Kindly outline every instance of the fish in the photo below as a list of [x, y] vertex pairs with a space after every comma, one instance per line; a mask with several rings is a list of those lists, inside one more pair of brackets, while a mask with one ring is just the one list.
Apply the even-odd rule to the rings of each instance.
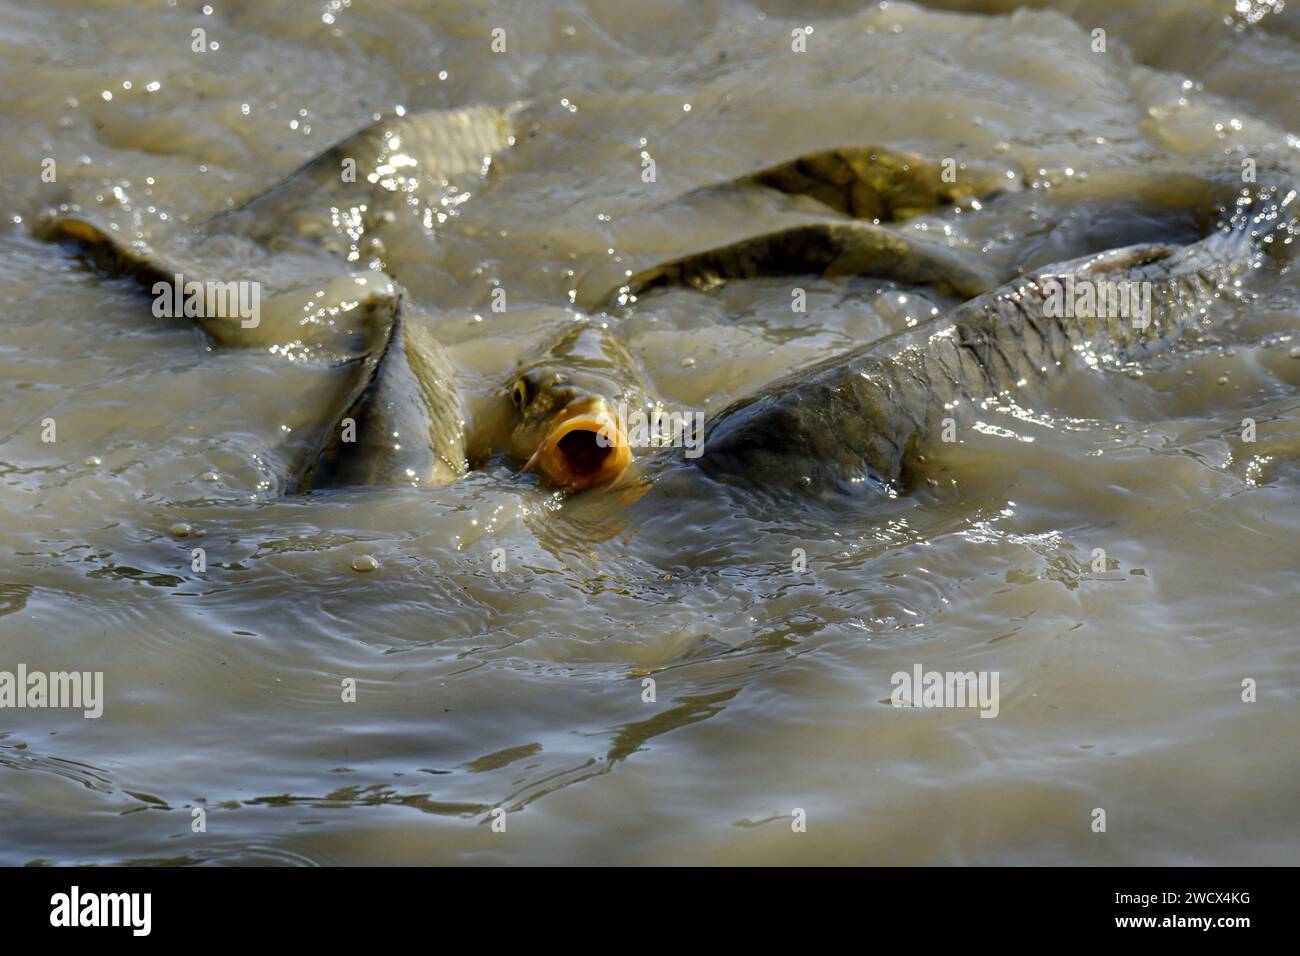
[[449, 180], [482, 178], [495, 155], [512, 143], [512, 119], [521, 104], [506, 106], [424, 111], [380, 120], [349, 136], [235, 209], [217, 213], [193, 228], [178, 227], [160, 234], [100, 221], [67, 204], [36, 224], [37, 237], [71, 246], [84, 261], [104, 275], [133, 279], [156, 296], [170, 288], [252, 286], [261, 307], [253, 321], [201, 308], [190, 314], [212, 346], [264, 349], [283, 359], [344, 366], [347, 373], [338, 399], [322, 408], [315, 435], [285, 484], [298, 493], [350, 484], [408, 484], [436, 486], [458, 480], [467, 472], [466, 417], [456, 371], [434, 334], [437, 317], [415, 307], [388, 265], [373, 258], [381, 249], [384, 230], [424, 192], [434, 202]]
[[[1297, 235], [1295, 187], [1282, 183], [1242, 190], [1225, 223], [1191, 244], [1147, 242], [1113, 249], [1039, 268], [919, 325], [798, 370], [719, 411], [706, 425], [702, 455], [691, 464], [715, 481], [771, 494], [854, 495], [868, 491], [893, 493], [919, 472], [946, 419], [958, 420], [981, 400], [1002, 395], [1031, 396], [1083, 354], [1104, 366], [1140, 361], [1166, 349], [1190, 330], [1207, 322], [1214, 301], [1237, 295], [1246, 278], [1271, 253], [1279, 257], [1291, 248]], [[1121, 281], [1149, 291], [1149, 308], [1073, 310], [1064, 302], [1067, 285], [1108, 290]]]
[[968, 199], [990, 199], [1021, 188], [1024, 176], [1018, 169], [950, 160], [938, 162], [882, 146], [845, 146], [806, 154], [756, 172], [693, 190], [671, 201], [674, 208], [689, 208], [715, 196], [740, 205], [746, 192], [768, 190], [813, 201], [808, 205], [837, 212], [841, 218], [819, 218], [687, 254], [631, 274], [597, 301], [605, 305], [628, 305], [652, 289], [682, 285], [709, 292], [734, 279], [805, 274], [881, 277], [927, 286], [962, 297], [972, 297], [995, 287], [1001, 278], [979, 257], [890, 226]]
[[233, 209], [217, 213], [202, 226], [204, 235], [243, 235], [275, 255], [293, 249], [321, 250], [353, 262], [372, 254], [373, 243], [401, 213], [436, 204], [448, 182], [474, 182], [488, 175], [494, 159], [512, 144], [516, 117], [526, 104], [517, 102], [501, 106], [473, 106], [454, 109], [421, 111], [380, 118], [312, 158], [282, 180]]
[[[1081, 199], [1141, 200], [1186, 211], [1204, 237], [1189, 244], [1149, 240], [1030, 270], [1007, 282], [1006, 265], [890, 225], [954, 202], [1016, 188], [1020, 180], [991, 169], [969, 170], [950, 183], [939, 164], [879, 147], [846, 147], [811, 154], [687, 194], [774, 191], [828, 210], [830, 214], [669, 260], [631, 275], [605, 298], [625, 307], [658, 285], [687, 285], [706, 292], [728, 281], [772, 275], [867, 275], [938, 288], [968, 301], [914, 328], [796, 371], [719, 411], [704, 427], [702, 454], [687, 463], [712, 480], [769, 491], [785, 487], [822, 492], [896, 487], [920, 464], [942, 423], [985, 398], [1029, 390], [1056, 376], [1075, 352], [1094, 353], [1115, 362], [1145, 357], [1171, 344], [1252, 270], [1269, 243], [1291, 244], [1295, 190], [1284, 184], [1242, 193], [1217, 176], [1151, 173], [1096, 176], [1086, 188], [1066, 185]], [[675, 435], [655, 435], [649, 454], [634, 457], [627, 434], [632, 412], [658, 423], [662, 405], [607, 321], [581, 316], [548, 347], [522, 362], [476, 422], [467, 411], [456, 369], [436, 338], [437, 317], [416, 306], [380, 254], [384, 230], [420, 191], [445, 187], [450, 178], [486, 176], [492, 154], [509, 146], [514, 107], [423, 112], [384, 120], [341, 142], [255, 198], [200, 225], [156, 237], [95, 222], [76, 209], [63, 209], [37, 227], [43, 237], [75, 245], [84, 259], [107, 274], [129, 276], [153, 289], [246, 277], [269, 288], [261, 322], [199, 312], [194, 317], [210, 342], [345, 366], [349, 373], [338, 399], [322, 409], [316, 438], [287, 485], [302, 493], [340, 485], [405, 483], [434, 487], [461, 479], [481, 460], [482, 446], [502, 452], [565, 493], [617, 486], [632, 469], [651, 479], [664, 470]], [[1050, 289], [1062, 283], [1145, 283], [1155, 294], [1141, 324], [1128, 315], [1092, 317], [1052, 311]], [[357, 161], [355, 180], [338, 175], [351, 159]], [[1217, 221], [1226, 205], [1234, 210], [1227, 225]]]
[[996, 169], [986, 164], [970, 164], [952, 159], [936, 162], [925, 157], [882, 146], [846, 146], [810, 153], [746, 176], [741, 180], [794, 195], [804, 195], [851, 217], [878, 222], [900, 222], [971, 197], [987, 199], [1010, 189], [1019, 188], [1024, 176], [1015, 169]]
[[978, 295], [997, 285], [998, 277], [989, 265], [978, 258], [935, 241], [911, 236], [874, 224], [851, 221], [811, 222], [784, 228], [687, 255], [633, 274], [603, 298], [607, 304], [628, 305], [653, 289], [683, 285], [704, 292], [713, 291], [732, 280], [774, 276], [821, 275], [830, 278], [852, 276], [885, 278], [915, 285], [925, 285], [963, 298]]
[[493, 444], [511, 457], [524, 462], [521, 473], [535, 468], [555, 487], [571, 493], [616, 483], [633, 464], [634, 458], [628, 439], [628, 419], [633, 411], [642, 411], [650, 420], [660, 406], [632, 357], [607, 325], [582, 317], [543, 350], [520, 364], [499, 391], [505, 424]]
[[[915, 327], [796, 370], [724, 408], [705, 423], [700, 453], [685, 468], [731, 486], [768, 495], [860, 493], [864, 488], [894, 493], [920, 465], [946, 419], [959, 419], [985, 398], [1014, 393], [1025, 395], [1061, 376], [1076, 353], [1100, 355], [1103, 363], [1118, 365], [1155, 355], [1204, 320], [1214, 300], [1231, 296], [1271, 244], [1290, 245], [1295, 191], [1282, 185], [1244, 192], [1215, 174], [1116, 170], [1061, 188], [1067, 199], [1117, 211], [1105, 223], [1120, 236], [1166, 228], [1179, 241], [1146, 241], [1103, 250], [1029, 270]], [[548, 425], [519, 427], [514, 454], [536, 465], [555, 486], [571, 492], [613, 482], [633, 465], [631, 456], [601, 458], [608, 471], [576, 466], [558, 447], [571, 426], [593, 450], [602, 432], [621, 434], [627, 423], [607, 420], [608, 400], [561, 401], [562, 409], [595, 407], [593, 415], [561, 413]], [[1085, 287], [1143, 289], [1150, 295], [1142, 313], [1082, 315], [1064, 307], [1065, 294], [1078, 282]], [[582, 394], [618, 395], [621, 381], [639, 381], [625, 359], [609, 362]], [[680, 464], [675, 452], [658, 447], [636, 462], [638, 478], [655, 483]], [[524, 401], [542, 389], [541, 408], [549, 408], [550, 362], [542, 360], [540, 380], [513, 378], [512, 385]], [[881, 273], [902, 282], [916, 275], [894, 259], [875, 263]], [[627, 355], [603, 328], [601, 348], [608, 354]], [[1063, 300], [1058, 315], [1049, 305], [1052, 289]]]

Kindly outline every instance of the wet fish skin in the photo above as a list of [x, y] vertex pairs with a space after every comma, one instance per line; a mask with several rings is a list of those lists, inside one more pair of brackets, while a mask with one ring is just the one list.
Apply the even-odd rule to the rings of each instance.
[[975, 296], [996, 286], [999, 278], [985, 263], [944, 245], [904, 235], [881, 226], [851, 220], [801, 224], [676, 259], [631, 276], [606, 298], [624, 305], [653, 288], [668, 286], [689, 286], [706, 293], [734, 279], [792, 275], [869, 276], [934, 287], [964, 297]]
[[1006, 189], [1019, 187], [1020, 177], [1015, 170], [1010, 176], [991, 167], [952, 163], [950, 176], [945, 176], [944, 166], [916, 155], [880, 146], [847, 147], [813, 152], [747, 176], [749, 182], [791, 194], [806, 195], [848, 216], [880, 222], [901, 221], [971, 197], [986, 197]]
[[[215, 215], [201, 229], [206, 236], [230, 233], [246, 236], [276, 252], [294, 246], [320, 249], [353, 259], [361, 255], [361, 238], [374, 236], [409, 201], [414, 190], [435, 188], [446, 179], [478, 174], [511, 142], [512, 118], [524, 104], [504, 106], [483, 106], [415, 112], [400, 116], [386, 116], [330, 147], [272, 186], [232, 210]], [[344, 179], [344, 161], [355, 163], [355, 178]]]
[[[924, 324], [799, 371], [724, 409], [706, 426], [703, 454], [695, 464], [713, 478], [764, 488], [821, 493], [893, 486], [917, 463], [947, 417], [959, 415], [961, 407], [1006, 392], [1025, 392], [1055, 376], [1075, 352], [1090, 352], [1107, 362], [1125, 362], [1159, 351], [1200, 320], [1209, 304], [1258, 263], [1263, 247], [1294, 232], [1295, 191], [1281, 187], [1261, 196], [1249, 215], [1240, 210], [1232, 228], [1215, 232], [1192, 245], [1147, 244], [1123, 248], [1048, 267], [968, 302]], [[1151, 316], [1145, 328], [1128, 318], [1049, 317], [1045, 308], [1047, 281], [1069, 275], [1090, 280], [1144, 280], [1153, 283]]]

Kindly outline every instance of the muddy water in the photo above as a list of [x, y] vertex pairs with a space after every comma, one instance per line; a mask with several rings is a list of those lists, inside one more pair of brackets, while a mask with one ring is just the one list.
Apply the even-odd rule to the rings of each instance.
[[[1025, 171], [1044, 188], [1109, 166], [1259, 159], [1296, 168], [1300, 17], [1267, 4], [1076, 2], [1009, 15], [1010, 3], [803, 8], [732, 3], [232, 3], [0, 2], [0, 383], [0, 669], [103, 671], [103, 717], [64, 710], [0, 710], [0, 862], [469, 862], [1294, 863], [1300, 850], [1297, 598], [1300, 522], [1299, 279], [1269, 274], [1206, 335], [1138, 370], [1075, 370], [1040, 408], [992, 404], [937, 458], [935, 486], [852, 510], [759, 507], [713, 491], [631, 510], [597, 493], [563, 501], [496, 460], [452, 487], [282, 494], [292, 439], [338, 385], [334, 371], [254, 351], [212, 350], [183, 322], [157, 319], [135, 286], [99, 277], [30, 234], [40, 212], [62, 201], [154, 224], [195, 221], [247, 198], [381, 112], [524, 101], [516, 142], [473, 187], [435, 200], [437, 217], [382, 253], [460, 367], [471, 399], [490, 393], [528, 349], [552, 337], [630, 270], [820, 212], [800, 203], [679, 198], [692, 190], [817, 148], [877, 143]], [[792, 314], [789, 279], [657, 294], [607, 316], [668, 404], [709, 412], [793, 367], [920, 320], [952, 302], [933, 291], [807, 276], [808, 313]], [[921, 218], [912, 228], [1005, 265], [1040, 265], [1125, 229], [1123, 220], [1040, 188], [1007, 202]], [[890, 707], [891, 674], [924, 669], [999, 673], [1000, 712]], [[805, 54], [791, 52], [791, 30], [807, 26]], [[357, 555], [377, 558], [378, 571], [353, 571]], [[194, 28], [206, 30], [207, 53], [191, 51]]]

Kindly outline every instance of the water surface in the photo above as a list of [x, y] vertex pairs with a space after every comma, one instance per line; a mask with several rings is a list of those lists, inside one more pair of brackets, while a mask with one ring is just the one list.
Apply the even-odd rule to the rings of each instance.
[[[1297, 588], [1300, 583], [1300, 374], [1297, 276], [1264, 276], [1214, 331], [1136, 370], [1076, 370], [1037, 408], [994, 403], [935, 459], [935, 485], [852, 509], [750, 507], [736, 497], [704, 492], [657, 509], [619, 509], [596, 493], [564, 501], [496, 460], [453, 487], [283, 494], [295, 438], [338, 383], [332, 370], [251, 351], [214, 351], [185, 323], [158, 319], [130, 282], [102, 278], [30, 233], [42, 210], [75, 201], [103, 216], [191, 223], [245, 200], [380, 113], [524, 101], [518, 139], [467, 192], [440, 197], [433, 226], [413, 225], [383, 253], [461, 369], [470, 395], [488, 395], [528, 350], [552, 337], [630, 270], [822, 212], [797, 203], [681, 200], [688, 191], [820, 148], [877, 144], [1024, 171], [1039, 188], [1013, 202], [922, 217], [911, 228], [1002, 265], [1041, 265], [1126, 227], [1103, 211], [1060, 202], [1050, 186], [1109, 167], [1260, 159], [1295, 169], [1300, 139], [1300, 16], [1276, 3], [1078, 1], [1009, 13], [1015, 3], [754, 5], [739, 2], [351, 3], [144, 3], [0, 0], [0, 382], [0, 668], [103, 670], [104, 717], [54, 711], [0, 711], [0, 863], [1295, 863], [1300, 849]], [[607, 316], [666, 402], [710, 412], [792, 368], [921, 320], [953, 302], [932, 290], [807, 276], [808, 313], [792, 314], [788, 279], [657, 294]], [[890, 707], [891, 674], [925, 669], [1000, 673], [1000, 715]], [[809, 26], [806, 54], [791, 52], [791, 31]], [[195, 27], [220, 48], [192, 53]], [[506, 313], [489, 308], [498, 284], [510, 295]], [[361, 553], [379, 559], [373, 574], [351, 569]], [[57, 182], [41, 181], [43, 158], [57, 159]], [[207, 572], [191, 570], [191, 548], [205, 548]], [[505, 29], [506, 53], [490, 51], [492, 29]], [[1107, 810], [1107, 833], [1092, 832], [1093, 809]], [[1257, 441], [1241, 441], [1242, 419], [1257, 421]], [[57, 442], [41, 442], [44, 419], [57, 421]]]

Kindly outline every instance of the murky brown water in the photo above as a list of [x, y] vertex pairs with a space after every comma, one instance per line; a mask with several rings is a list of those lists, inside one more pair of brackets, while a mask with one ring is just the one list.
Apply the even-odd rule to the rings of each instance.
[[[751, 6], [737, 2], [385, 3], [144, 3], [0, 0], [0, 383], [0, 668], [104, 671], [104, 714], [0, 710], [0, 862], [470, 862], [1295, 863], [1300, 849], [1297, 586], [1300, 582], [1300, 365], [1295, 349], [1300, 279], [1266, 280], [1223, 328], [1133, 374], [1075, 372], [1042, 409], [993, 408], [942, 455], [944, 485], [855, 513], [744, 508], [705, 496], [619, 520], [597, 492], [563, 502], [497, 462], [452, 487], [283, 495], [286, 428], [298, 428], [336, 384], [328, 370], [207, 347], [184, 322], [156, 319], [134, 285], [101, 278], [29, 233], [38, 213], [57, 202], [191, 221], [252, 195], [381, 112], [527, 100], [522, 136], [442, 225], [386, 252], [473, 391], [485, 392], [625, 271], [790, 221], [788, 206], [668, 202], [692, 189], [827, 146], [879, 144], [1020, 167], [1052, 181], [1109, 166], [1249, 155], [1300, 166], [1300, 15], [1258, 3], [1059, 2], [1061, 9], [962, 15], [906, 5]], [[609, 319], [670, 404], [711, 411], [793, 367], [919, 320], [951, 300], [885, 283], [808, 278], [809, 313], [792, 314], [788, 280], [654, 295]], [[1090, 221], [1044, 192], [1004, 213], [934, 215], [916, 224], [954, 246], [1028, 263], [1052, 261]], [[998, 671], [1001, 713], [891, 708], [891, 674], [918, 665], [937, 671]], [[177, 522], [201, 531], [209, 569], [195, 574]], [[494, 282], [509, 290], [509, 310], [490, 311]], [[808, 25], [807, 53], [791, 52], [791, 30]], [[352, 571], [357, 554], [377, 556], [378, 572]], [[191, 53], [194, 27], [220, 48]], [[1107, 29], [1108, 52], [1090, 50], [1092, 29]], [[656, 161], [656, 182], [642, 181], [642, 151]], [[43, 158], [57, 159], [57, 182], [41, 182]], [[808, 573], [791, 572], [794, 548], [807, 551]], [[356, 703], [340, 701], [345, 677], [358, 683]], [[656, 678], [657, 701], [642, 701], [644, 675]], [[506, 30], [506, 53], [489, 50], [495, 27]], [[1107, 832], [1092, 832], [1094, 807], [1107, 810]], [[1241, 441], [1242, 419], [1258, 422], [1257, 441]], [[194, 807], [207, 810], [206, 833], [191, 830]]]

